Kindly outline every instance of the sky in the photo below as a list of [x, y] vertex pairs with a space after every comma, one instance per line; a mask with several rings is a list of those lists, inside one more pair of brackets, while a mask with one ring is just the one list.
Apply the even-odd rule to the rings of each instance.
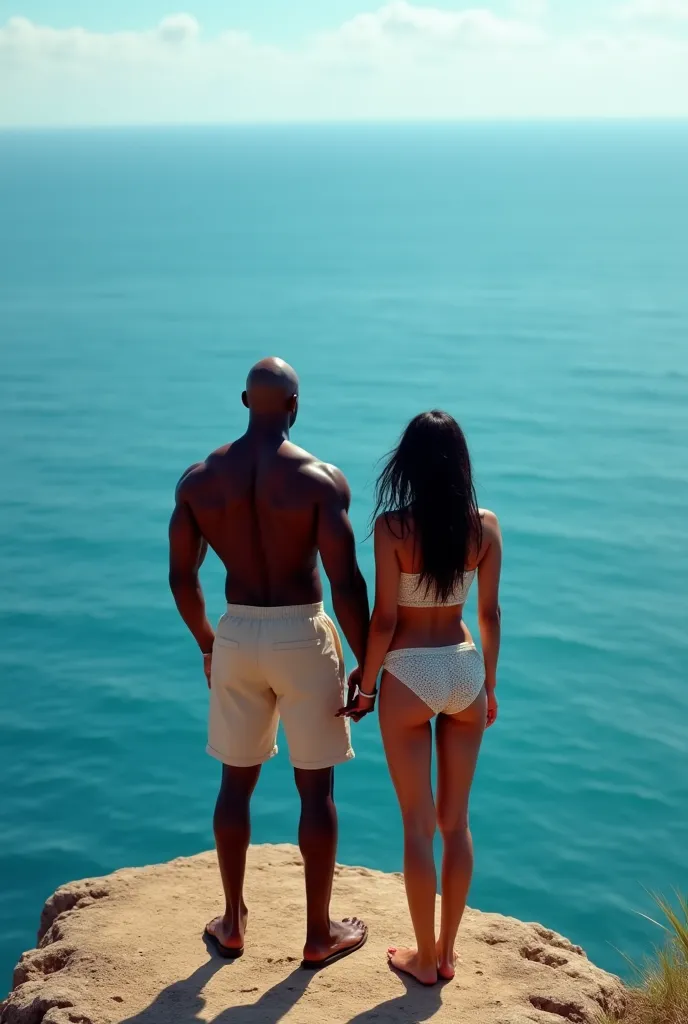
[[193, 0], [178, 10], [163, 0], [0, 0], [0, 127], [124, 124], [465, 119], [688, 118], [688, 0], [438, 0], [430, 4], [397, 0]]

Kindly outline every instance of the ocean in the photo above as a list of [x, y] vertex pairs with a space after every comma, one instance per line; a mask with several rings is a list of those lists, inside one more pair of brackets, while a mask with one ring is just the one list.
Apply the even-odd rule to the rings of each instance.
[[[207, 693], [198, 652], [176, 613], [167, 586], [167, 527], [176, 479], [187, 466], [245, 429], [240, 394], [247, 369], [261, 355], [283, 355], [302, 375], [301, 411], [292, 439], [347, 472], [362, 566], [372, 589], [372, 547], [367, 535], [377, 463], [413, 413], [442, 406], [460, 419], [472, 447], [480, 502], [501, 517], [505, 543], [500, 721], [485, 739], [471, 807], [477, 869], [470, 902], [478, 908], [545, 923], [581, 944], [602, 967], [625, 971], [619, 951], [642, 958], [662, 934], [638, 914], [652, 908], [647, 890], [685, 889], [688, 836], [688, 543], [688, 123], [485, 125], [257, 127], [1, 133], [0, 138], [0, 479], [0, 745], [0, 991], [21, 951], [33, 945], [42, 901], [62, 882], [209, 849], [219, 766], [204, 754]], [[401, 867], [401, 826], [374, 719], [355, 729], [356, 760], [337, 772], [342, 861], [396, 871]], [[253, 841], [296, 841], [297, 803], [284, 744], [264, 770], [254, 802]], [[211, 614], [223, 611], [223, 576], [213, 556], [202, 571]]]

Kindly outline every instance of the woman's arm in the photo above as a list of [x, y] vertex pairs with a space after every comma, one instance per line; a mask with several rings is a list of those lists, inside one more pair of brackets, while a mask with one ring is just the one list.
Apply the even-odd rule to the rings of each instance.
[[501, 635], [501, 614], [499, 602], [499, 590], [502, 556], [502, 536], [497, 518], [492, 512], [484, 511], [483, 516], [484, 536], [487, 542], [487, 548], [478, 566], [478, 618], [485, 669], [485, 685], [488, 696], [488, 726], [493, 724], [497, 716], [497, 705], [495, 690], [497, 683], [497, 667]]
[[357, 699], [354, 705], [346, 709], [347, 715], [367, 713], [374, 707], [375, 697], [366, 698], [363, 694], [375, 694], [377, 679], [396, 629], [400, 569], [396, 553], [395, 540], [388, 527], [385, 519], [382, 515], [376, 522], [374, 534], [376, 577], [375, 604], [371, 620], [364, 666]]

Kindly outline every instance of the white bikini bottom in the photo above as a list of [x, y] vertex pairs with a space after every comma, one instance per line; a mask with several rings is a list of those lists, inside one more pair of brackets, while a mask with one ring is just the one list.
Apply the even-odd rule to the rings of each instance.
[[483, 657], [472, 642], [436, 648], [412, 648], [389, 651], [385, 659], [384, 668], [402, 682], [415, 694], [428, 705], [435, 714], [444, 713], [450, 715], [459, 713], [469, 707], [479, 695], [484, 684], [485, 674]]

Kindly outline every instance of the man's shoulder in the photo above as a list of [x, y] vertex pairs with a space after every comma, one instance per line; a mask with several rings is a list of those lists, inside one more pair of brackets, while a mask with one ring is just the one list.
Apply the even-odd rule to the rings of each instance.
[[178, 481], [175, 490], [175, 496], [177, 501], [184, 501], [188, 500], [198, 491], [199, 487], [203, 486], [203, 481], [207, 474], [207, 463], [204, 461], [198, 463], [194, 463], [184, 471]]
[[323, 460], [309, 452], [292, 445], [291, 454], [299, 460], [298, 475], [306, 483], [308, 495], [318, 504], [325, 503], [342, 503], [348, 507], [351, 497], [349, 485], [343, 472], [336, 466]]
[[312, 453], [290, 442], [288, 453], [291, 458], [297, 460], [299, 473], [306, 476], [312, 481], [326, 490], [334, 491], [344, 486], [348, 487], [346, 478], [341, 470], [336, 466], [321, 459]]
[[193, 464], [186, 469], [179, 479], [176, 488], [176, 496], [179, 501], [191, 498], [206, 487], [213, 477], [218, 467], [231, 449], [233, 444], [229, 443], [215, 450], [202, 461]]
[[350, 497], [350, 489], [344, 473], [335, 465], [313, 457], [312, 461], [309, 465], [308, 470], [321, 495], [322, 499], [336, 500], [337, 498], [348, 501]]
[[229, 442], [216, 449], [207, 456], [203, 465], [211, 469], [224, 460], [235, 446], [236, 442]]

